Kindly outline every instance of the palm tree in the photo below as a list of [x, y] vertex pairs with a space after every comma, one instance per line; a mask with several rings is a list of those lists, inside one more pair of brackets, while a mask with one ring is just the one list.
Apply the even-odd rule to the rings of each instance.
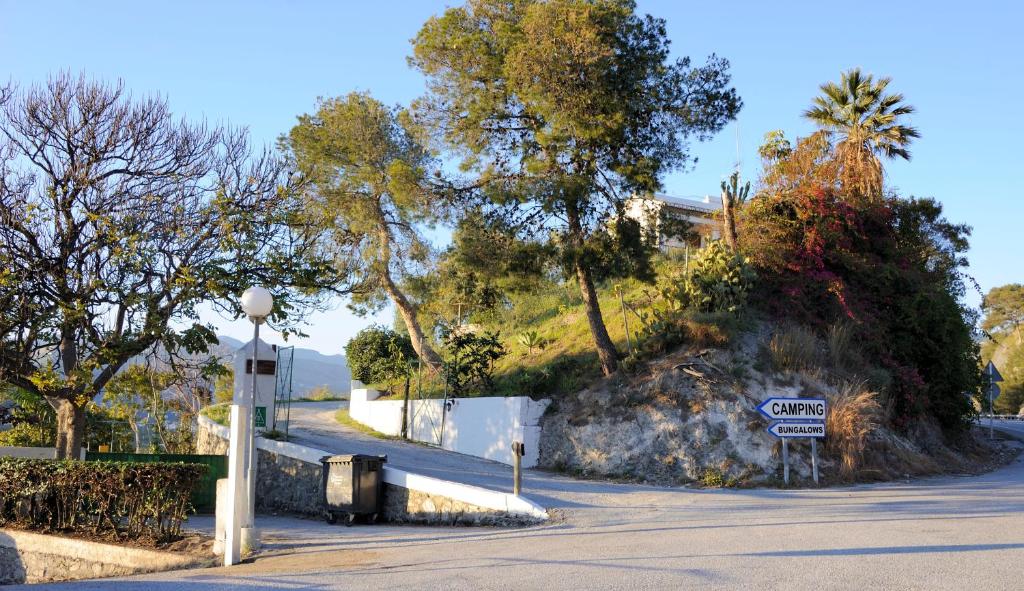
[[904, 103], [903, 94], [886, 94], [885, 90], [892, 79], [887, 77], [874, 80], [871, 74], [863, 74], [858, 67], [842, 73], [839, 84], [829, 82], [820, 86], [823, 95], [814, 98], [814, 106], [804, 112], [804, 117], [814, 122], [829, 136], [835, 135], [839, 137], [836, 143], [836, 155], [841, 167], [841, 181], [844, 188], [869, 196], [881, 196], [883, 170], [880, 157], [910, 159], [909, 144], [921, 134], [913, 127], [901, 124], [902, 119], [914, 112], [914, 107]]

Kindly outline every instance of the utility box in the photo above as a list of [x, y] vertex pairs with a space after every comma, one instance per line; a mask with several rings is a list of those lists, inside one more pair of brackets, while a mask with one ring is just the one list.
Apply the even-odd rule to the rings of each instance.
[[387, 460], [387, 455], [376, 456], [359, 454], [326, 456], [321, 458], [322, 468], [322, 497], [324, 514], [328, 523], [336, 523], [340, 517], [344, 517], [346, 525], [351, 525], [359, 517], [365, 518], [370, 522], [375, 522], [382, 511], [383, 495], [383, 466]]
[[[257, 347], [257, 361], [255, 365], [256, 379], [256, 390], [252, 405], [253, 426], [256, 432], [260, 433], [274, 429], [275, 403], [277, 380], [276, 372], [277, 354], [276, 348], [260, 340]], [[235, 379], [233, 404], [243, 404], [252, 393], [253, 381], [253, 349], [252, 340], [237, 349], [233, 355], [234, 381]]]

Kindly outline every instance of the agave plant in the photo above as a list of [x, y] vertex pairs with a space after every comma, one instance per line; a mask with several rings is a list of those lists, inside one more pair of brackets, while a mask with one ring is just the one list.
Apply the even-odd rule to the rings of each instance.
[[526, 331], [519, 334], [517, 339], [519, 343], [528, 349], [528, 355], [532, 355], [533, 348], [542, 349], [546, 346], [547, 340], [540, 336], [537, 331]]

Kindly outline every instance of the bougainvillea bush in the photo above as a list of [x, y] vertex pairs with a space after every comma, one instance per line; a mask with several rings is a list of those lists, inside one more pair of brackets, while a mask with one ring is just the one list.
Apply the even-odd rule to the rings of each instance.
[[764, 192], [748, 204], [743, 216], [744, 251], [759, 274], [757, 302], [775, 317], [798, 321], [822, 331], [843, 321], [852, 325], [865, 358], [887, 377], [885, 390], [892, 424], [908, 429], [916, 418], [933, 417], [950, 434], [968, 426], [974, 409], [965, 393], [978, 391], [978, 349], [973, 337], [974, 313], [960, 302], [969, 278], [964, 274], [969, 227], [951, 224], [942, 215], [942, 206], [932, 199], [904, 199], [893, 196], [869, 201], [847, 200], [833, 187], [809, 184], [791, 191]]
[[204, 465], [175, 463], [135, 463], [64, 461], [0, 458], [0, 527], [13, 527], [46, 532], [63, 532], [80, 533], [102, 538], [111, 538], [158, 544], [173, 541], [180, 536], [182, 522], [192, 510], [189, 500], [192, 490], [208, 468]]

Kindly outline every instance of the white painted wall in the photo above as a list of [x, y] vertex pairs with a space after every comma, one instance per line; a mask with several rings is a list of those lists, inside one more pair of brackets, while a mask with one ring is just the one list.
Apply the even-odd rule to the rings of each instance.
[[5, 457], [29, 459], [54, 459], [56, 456], [56, 449], [52, 447], [0, 447], [0, 457]]
[[[4, 446], [0, 448], [0, 457], [6, 457], [28, 459], [56, 459], [56, 449], [51, 447], [10, 447]], [[83, 448], [80, 453], [80, 457], [84, 460], [86, 455], [86, 450]]]
[[[540, 433], [539, 421], [550, 402], [549, 400], [535, 401], [527, 397], [483, 397], [452, 399], [450, 411], [444, 416], [442, 399], [411, 400], [408, 414], [410, 439], [434, 445], [440, 445], [444, 449], [509, 464], [513, 462], [511, 448], [513, 441], [521, 441], [527, 446], [522, 466], [531, 468], [537, 464]], [[376, 400], [379, 393], [358, 388], [352, 392], [349, 412], [353, 419], [385, 434], [397, 436], [401, 434], [402, 400]]]

